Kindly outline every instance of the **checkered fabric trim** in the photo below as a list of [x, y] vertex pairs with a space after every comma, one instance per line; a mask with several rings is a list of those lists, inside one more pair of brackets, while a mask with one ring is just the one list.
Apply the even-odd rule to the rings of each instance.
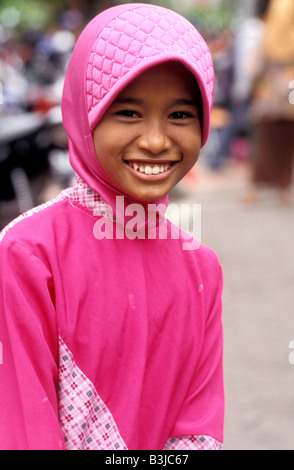
[[67, 197], [76, 202], [77, 202], [85, 207], [95, 216], [103, 216], [113, 221], [113, 212], [110, 206], [107, 204], [105, 202], [99, 194], [92, 189], [77, 175], [77, 179], [76, 183], [67, 194]]
[[59, 369], [60, 379], [58, 395], [59, 411], [59, 420], [64, 437], [66, 446], [68, 450], [127, 450], [125, 443], [120, 435], [114, 420], [110, 412], [98, 394], [90, 380], [85, 376], [75, 363], [72, 354], [65, 344], [61, 337], [59, 341], [60, 355], [60, 362]]
[[168, 440], [163, 450], [222, 450], [222, 443], [209, 436], [184, 436], [180, 437], [173, 437]]
[[[83, 373], [74, 362], [72, 354], [62, 339], [60, 337], [59, 342], [59, 354], [60, 358], [59, 363], [59, 372], [60, 378], [58, 396], [60, 425], [64, 436], [66, 446], [68, 450], [127, 450], [126, 445], [120, 435], [114, 420], [110, 412], [103, 401], [99, 396], [93, 384]], [[222, 444], [210, 436], [183, 436], [169, 438], [163, 450], [222, 450]]]

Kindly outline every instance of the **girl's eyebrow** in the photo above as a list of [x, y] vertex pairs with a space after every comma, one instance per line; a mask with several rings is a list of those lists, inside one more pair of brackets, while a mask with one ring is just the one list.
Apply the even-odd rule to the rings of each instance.
[[[195, 107], [199, 106], [199, 104], [196, 99], [194, 100], [192, 99], [181, 98], [172, 100], [168, 103], [168, 107], [179, 106], [186, 106], [186, 105]], [[144, 100], [138, 99], [139, 98], [123, 97], [117, 97], [119, 98], [115, 99], [114, 103], [121, 104], [129, 104], [140, 105], [144, 105]]]
[[130, 104], [143, 105], [144, 103], [144, 101], [140, 99], [128, 97], [117, 97], [119, 98], [115, 99], [114, 103], [121, 104]]
[[171, 101], [169, 104], [171, 107], [174, 106], [181, 106], [185, 105], [192, 106], [194, 107], [199, 105], [199, 104], [195, 98], [195, 100], [191, 99], [179, 98], [181, 99], [176, 99]]

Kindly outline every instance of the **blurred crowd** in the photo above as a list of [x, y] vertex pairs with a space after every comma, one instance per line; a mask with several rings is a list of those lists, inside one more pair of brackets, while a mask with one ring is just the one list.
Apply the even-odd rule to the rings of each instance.
[[74, 8], [60, 12], [56, 22], [44, 30], [31, 29], [2, 28], [0, 38], [0, 82], [1, 86], [0, 109], [0, 228], [17, 215], [51, 197], [45, 193], [47, 186], [54, 182], [62, 188], [69, 183], [72, 173], [68, 160], [67, 139], [62, 123], [60, 104], [65, 71], [77, 37], [86, 22], [82, 13]]
[[[294, 101], [291, 97], [294, 93], [294, 0], [256, 0], [254, 13], [249, 17], [236, 17], [228, 27], [213, 32], [200, 29], [212, 51], [216, 75], [215, 102], [212, 118], [212, 132], [203, 156], [211, 171], [219, 171], [234, 158], [245, 160], [252, 166], [252, 178], [246, 198], [247, 203], [257, 200], [259, 185], [266, 184], [278, 188], [282, 203], [290, 203], [293, 168], [294, 142]], [[45, 192], [49, 180], [62, 188], [70, 183], [73, 174], [68, 162], [67, 139], [62, 126], [60, 104], [64, 76], [67, 64], [77, 37], [87, 20], [81, 11], [71, 8], [60, 13], [58, 20], [44, 31], [32, 30], [21, 31], [10, 27], [0, 29], [0, 229], [17, 215], [49, 197]]]
[[210, 158], [211, 167], [215, 169], [221, 168], [227, 157], [246, 158], [252, 170], [247, 192], [244, 196], [244, 202], [251, 204], [257, 202], [261, 189], [265, 186], [276, 189], [280, 203], [284, 205], [291, 205], [292, 199], [293, 166], [294, 156], [294, 102], [293, 98], [294, 78], [294, 2], [290, 0], [257, 0], [255, 6], [255, 14], [236, 25], [234, 32], [229, 38], [227, 47], [223, 47], [220, 56], [215, 55], [215, 63], [217, 82], [215, 100], [215, 109], [213, 125], [218, 131], [218, 140], [213, 142]]

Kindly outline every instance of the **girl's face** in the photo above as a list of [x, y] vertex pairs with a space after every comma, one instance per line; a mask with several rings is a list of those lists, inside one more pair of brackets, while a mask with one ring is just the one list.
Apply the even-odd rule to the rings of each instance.
[[147, 202], [153, 202], [167, 195], [176, 184], [184, 177], [197, 161], [201, 147], [201, 122], [200, 118], [201, 102], [196, 81], [192, 74], [179, 63], [169, 62], [151, 68], [141, 74], [122, 91], [108, 109], [93, 132], [94, 145], [98, 159], [105, 173], [116, 188], [136, 200]]

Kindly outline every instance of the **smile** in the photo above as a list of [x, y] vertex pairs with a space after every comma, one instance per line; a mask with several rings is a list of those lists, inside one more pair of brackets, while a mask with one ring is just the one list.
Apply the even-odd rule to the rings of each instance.
[[146, 175], [156, 175], [167, 172], [175, 162], [167, 162], [159, 164], [155, 163], [135, 162], [128, 162], [128, 165], [132, 167], [133, 169], [139, 173], [142, 173]]

